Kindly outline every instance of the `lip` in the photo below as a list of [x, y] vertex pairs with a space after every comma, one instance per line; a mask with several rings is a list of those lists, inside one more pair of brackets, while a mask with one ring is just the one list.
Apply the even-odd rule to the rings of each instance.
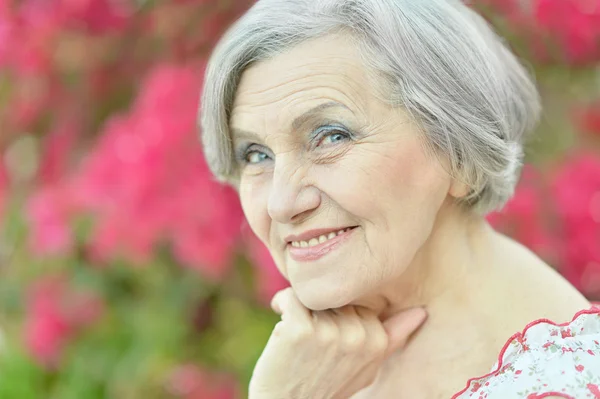
[[285, 237], [285, 243], [289, 244], [293, 241], [308, 241], [313, 238], [317, 238], [321, 235], [339, 231], [348, 228], [353, 228], [358, 226], [345, 226], [341, 227], [324, 228], [309, 230], [298, 235], [289, 235]]
[[290, 255], [295, 261], [304, 262], [314, 261], [333, 251], [350, 239], [353, 233], [356, 229], [356, 227], [352, 227], [351, 229], [331, 239], [317, 245], [310, 247], [293, 247], [289, 242], [287, 246]]

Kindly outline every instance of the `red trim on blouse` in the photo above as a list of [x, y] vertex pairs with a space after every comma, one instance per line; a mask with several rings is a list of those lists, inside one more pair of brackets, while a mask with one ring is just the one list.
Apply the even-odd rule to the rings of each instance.
[[[451, 399], [455, 399], [466, 392], [470, 387], [472, 382], [482, 379], [487, 378], [500, 371], [503, 365], [503, 358], [505, 353], [513, 341], [522, 339], [523, 337], [530, 328], [541, 323], [546, 323], [558, 327], [563, 327], [567, 326], [573, 322], [579, 317], [585, 314], [600, 314], [600, 302], [596, 303], [592, 303], [591, 309], [582, 310], [575, 314], [572, 320], [564, 323], [558, 324], [548, 319], [539, 319], [530, 323], [524, 328], [522, 332], [518, 332], [511, 336], [502, 348], [498, 358], [498, 365], [496, 369], [480, 377], [470, 378], [467, 382], [466, 387], [455, 395], [453, 395]], [[564, 393], [552, 392], [547, 392], [549, 393], [538, 394], [527, 399], [539, 399], [550, 396], [557, 396], [569, 399], [577, 399]]]
[[575, 397], [568, 395], [564, 393], [554, 392], [545, 392], [547, 393], [539, 394], [535, 394], [529, 395], [527, 399], [541, 399], [552, 396], [560, 397], [568, 399], [576, 399]]

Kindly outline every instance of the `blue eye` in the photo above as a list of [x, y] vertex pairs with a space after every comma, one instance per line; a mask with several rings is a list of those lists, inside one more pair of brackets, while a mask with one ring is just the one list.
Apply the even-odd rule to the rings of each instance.
[[321, 143], [326, 140], [329, 139], [330, 143], [334, 144], [338, 142], [343, 141], [351, 137], [346, 133], [338, 130], [330, 130], [332, 131], [328, 131], [320, 137], [323, 138], [318, 142]]
[[245, 162], [249, 164], [254, 164], [259, 163], [269, 157], [264, 153], [259, 151], [254, 150], [250, 150], [245, 153], [244, 158]]
[[[339, 127], [328, 125], [315, 130], [312, 135], [314, 139], [310, 140], [315, 143], [315, 147], [320, 147], [327, 139], [330, 143], [325, 143], [326, 146], [336, 144], [352, 138], [351, 134]], [[251, 144], [241, 150], [236, 157], [238, 161], [245, 164], [254, 165], [259, 164], [270, 158], [264, 151], [260, 151], [256, 148], [256, 144]]]

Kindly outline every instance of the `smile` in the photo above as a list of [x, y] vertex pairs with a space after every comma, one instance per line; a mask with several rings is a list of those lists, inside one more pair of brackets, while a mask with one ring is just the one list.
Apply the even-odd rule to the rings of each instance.
[[344, 229], [334, 232], [329, 232], [331, 233], [321, 235], [317, 237], [313, 238], [308, 241], [292, 241], [291, 244], [292, 246], [297, 248], [301, 247], [303, 248], [316, 246], [334, 238], [335, 237], [353, 228], [348, 228]]
[[308, 241], [293, 241], [288, 244], [289, 253], [292, 258], [297, 261], [313, 261], [318, 259], [338, 248], [341, 244], [349, 239], [356, 227], [352, 227], [314, 237]]

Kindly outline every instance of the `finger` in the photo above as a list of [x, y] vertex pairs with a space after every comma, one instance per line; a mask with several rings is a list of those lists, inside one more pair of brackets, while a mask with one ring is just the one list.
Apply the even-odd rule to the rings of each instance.
[[[284, 289], [275, 293], [275, 294], [272, 298], [270, 304], [271, 309], [276, 313], [280, 315], [281, 315], [281, 310], [278, 302], [280, 297], [285, 289]], [[290, 287], [286, 288], [287, 289]]]
[[381, 360], [384, 356], [388, 346], [388, 335], [376, 312], [367, 308], [358, 306], [356, 309], [357, 314], [365, 329], [367, 338], [365, 348], [365, 357]]
[[335, 320], [335, 314], [326, 310], [324, 311], [313, 311], [312, 315], [315, 327], [315, 335], [318, 341], [321, 345], [321, 347], [328, 348], [332, 348], [337, 345], [340, 333], [338, 326]]
[[388, 347], [386, 351], [386, 356], [390, 355], [397, 350], [403, 347], [412, 333], [413, 333], [424, 323], [427, 318], [427, 313], [424, 308], [413, 308], [394, 315], [382, 322], [383, 326], [388, 336]]
[[362, 350], [367, 339], [366, 331], [360, 318], [356, 311], [354, 306], [347, 305], [333, 310], [335, 314], [334, 320], [338, 327], [340, 338], [339, 337], [341, 350], [348, 353], [358, 352]]
[[289, 287], [277, 293], [274, 299], [275, 303], [273, 307], [282, 317], [282, 321], [284, 316], [286, 320], [293, 324], [308, 325], [313, 326], [313, 320], [311, 311], [304, 306], [299, 300], [291, 287]]

